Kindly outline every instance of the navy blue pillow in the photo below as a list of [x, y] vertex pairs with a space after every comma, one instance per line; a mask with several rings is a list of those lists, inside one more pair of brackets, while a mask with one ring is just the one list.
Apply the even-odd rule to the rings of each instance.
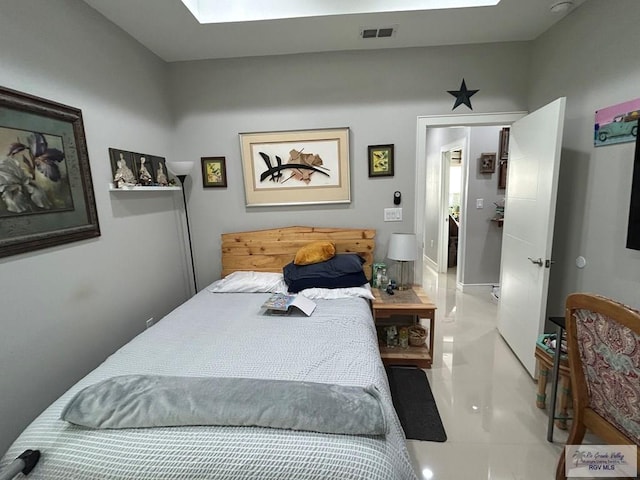
[[301, 278], [287, 282], [288, 290], [293, 293], [296, 293], [308, 288], [325, 288], [332, 289], [337, 288], [360, 287], [368, 282], [368, 281], [362, 269], [360, 272], [346, 274], [336, 277], [325, 277]]
[[296, 265], [292, 262], [286, 265], [283, 269], [284, 279], [291, 292], [297, 292], [306, 288], [343, 288], [357, 286], [361, 286], [368, 282], [362, 268], [365, 259], [356, 254], [338, 254], [329, 260], [309, 265]]

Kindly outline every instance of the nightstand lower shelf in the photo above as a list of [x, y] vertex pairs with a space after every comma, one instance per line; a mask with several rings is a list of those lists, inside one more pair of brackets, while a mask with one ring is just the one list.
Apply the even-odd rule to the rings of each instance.
[[396, 347], [391, 348], [379, 343], [380, 354], [384, 364], [391, 365], [414, 365], [420, 368], [430, 368], [432, 363], [432, 357], [427, 346], [410, 346], [406, 348]]

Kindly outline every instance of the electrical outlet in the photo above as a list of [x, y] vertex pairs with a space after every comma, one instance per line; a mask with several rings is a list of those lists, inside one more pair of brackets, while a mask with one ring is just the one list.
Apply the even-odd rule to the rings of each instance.
[[384, 220], [385, 222], [389, 222], [402, 221], [402, 208], [385, 208], [384, 211]]
[[483, 200], [482, 198], [478, 198], [477, 200], [476, 198], [476, 208], [478, 209], [482, 209], [483, 207]]
[[153, 317], [152, 317], [147, 320], [146, 321], [146, 327], [147, 329], [154, 325], [155, 322]]

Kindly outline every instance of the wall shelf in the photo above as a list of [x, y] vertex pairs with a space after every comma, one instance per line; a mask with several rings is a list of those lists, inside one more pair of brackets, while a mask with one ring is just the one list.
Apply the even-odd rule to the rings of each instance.
[[113, 183], [109, 183], [109, 191], [114, 192], [132, 192], [167, 191], [178, 191], [182, 189], [178, 186], [136, 186], [119, 188], [115, 187]]

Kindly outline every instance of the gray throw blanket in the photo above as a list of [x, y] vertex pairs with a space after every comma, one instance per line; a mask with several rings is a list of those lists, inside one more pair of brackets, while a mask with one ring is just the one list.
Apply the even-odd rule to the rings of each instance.
[[255, 426], [340, 434], [371, 435], [384, 435], [387, 431], [380, 394], [374, 386], [360, 387], [305, 382], [240, 378], [155, 376], [151, 375], [127, 375], [110, 378], [79, 391], [66, 406], [61, 415], [62, 419], [74, 424], [92, 428], [107, 429], [201, 425]]

